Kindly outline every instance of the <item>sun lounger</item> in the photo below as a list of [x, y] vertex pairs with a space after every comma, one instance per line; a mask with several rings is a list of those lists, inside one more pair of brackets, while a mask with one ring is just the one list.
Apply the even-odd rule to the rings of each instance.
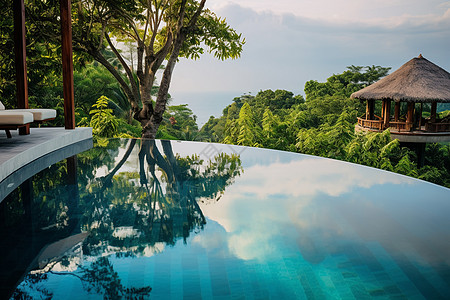
[[56, 110], [52, 109], [9, 109], [5, 111], [18, 112], [28, 112], [33, 114], [34, 122], [42, 122], [52, 120], [56, 118]]
[[1, 101], [0, 102], [0, 111], [19, 112], [28, 112], [32, 113], [34, 118], [34, 122], [42, 122], [52, 120], [56, 118], [56, 110], [52, 109], [5, 109], [5, 106], [3, 105]]
[[[56, 118], [56, 110], [52, 109], [5, 109], [4, 105], [0, 102], [0, 128], [5, 130], [8, 138], [12, 138], [9, 130], [13, 129], [17, 129], [26, 125], [32, 122], [43, 123], [41, 122], [52, 120]], [[31, 116], [31, 122], [30, 119], [30, 114]]]
[[11, 130], [15, 130], [21, 127], [23, 127], [30, 123], [34, 121], [33, 114], [29, 112], [17, 112], [2, 110], [0, 110], [0, 129], [5, 131], [8, 139], [12, 137], [10, 131]]

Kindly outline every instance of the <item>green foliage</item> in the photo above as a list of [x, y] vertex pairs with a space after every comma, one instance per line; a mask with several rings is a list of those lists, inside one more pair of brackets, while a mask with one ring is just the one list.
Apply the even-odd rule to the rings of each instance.
[[213, 142], [218, 142], [223, 140], [224, 138], [225, 126], [226, 120], [223, 118], [215, 118], [214, 116], [210, 116], [209, 120], [204, 124], [200, 131], [201, 136], [203, 137], [202, 141]]
[[105, 96], [101, 96], [93, 106], [89, 113], [92, 117], [89, 125], [93, 128], [93, 135], [97, 137], [112, 138], [118, 134], [118, 128], [119, 124], [118, 120], [114, 117], [112, 113], [112, 109], [109, 109], [108, 106], [109, 99]]
[[203, 134], [199, 132], [196, 121], [196, 117], [191, 109], [186, 104], [181, 105], [169, 106], [168, 107], [164, 115], [164, 118], [157, 134], [157, 138], [163, 139], [167, 139], [192, 140], [199, 140]]
[[250, 106], [247, 102], [242, 107], [240, 111], [239, 118], [237, 124], [239, 127], [239, 133], [236, 141], [238, 145], [253, 146], [257, 146], [259, 138], [259, 128], [254, 124], [256, 123]]
[[75, 98], [77, 103], [77, 107], [79, 107], [84, 111], [88, 111], [91, 106], [96, 102], [99, 97], [104, 96], [108, 97], [109, 105], [114, 110], [114, 115], [122, 117], [130, 121], [130, 113], [131, 107], [125, 95], [118, 84], [116, 79], [102, 66], [94, 63], [88, 64], [85, 68], [74, 72]]
[[[401, 146], [398, 140], [392, 140], [389, 130], [379, 133], [355, 133], [354, 125], [357, 117], [365, 112], [365, 107], [362, 103], [349, 98], [350, 94], [386, 75], [390, 68], [376, 66], [368, 67], [351, 66], [344, 73], [331, 76], [325, 83], [310, 81], [305, 84], [306, 101], [300, 96], [294, 96], [291, 92], [279, 90], [275, 91], [269, 90], [261, 91], [255, 96], [246, 94], [233, 99], [233, 103], [225, 108], [220, 118], [211, 117], [201, 130], [209, 136], [209, 140], [220, 141], [225, 143], [255, 146], [298, 152], [348, 161], [423, 179], [450, 187], [450, 145], [434, 144], [427, 145], [425, 156], [425, 167], [418, 169], [416, 153], [405, 147]], [[445, 111], [441, 117], [447, 116]]]
[[418, 173], [421, 174], [417, 177], [420, 179], [427, 181], [444, 186], [450, 187], [449, 173], [444, 170], [434, 166], [432, 166], [427, 165], [420, 169]]
[[405, 155], [405, 157], [404, 155], [396, 166], [395, 165], [394, 171], [398, 173], [413, 177], [418, 177], [418, 175], [415, 164], [410, 160], [409, 155]]
[[[339, 95], [348, 98], [353, 93], [377, 81], [388, 74], [390, 68], [378, 66], [369, 66], [365, 67], [355, 66], [351, 65], [346, 71], [341, 74], [333, 75], [327, 79], [326, 83], [320, 83], [313, 80], [306, 82], [305, 87], [305, 92], [307, 101], [320, 97]], [[366, 72], [361, 72], [364, 68]]]
[[[184, 44], [180, 56], [194, 59], [198, 59], [204, 52], [203, 45], [207, 46], [207, 50], [220, 60], [231, 58], [235, 59], [239, 57], [243, 46], [245, 43], [245, 39], [226, 23], [225, 19], [219, 17], [214, 13], [207, 9], [205, 9], [199, 18], [198, 23], [198, 29], [189, 36]], [[192, 1], [193, 6], [196, 1]]]
[[295, 96], [290, 92], [282, 90], [267, 90], [261, 91], [255, 96], [245, 94], [239, 97], [233, 98], [233, 103], [223, 110], [223, 115], [218, 119], [210, 119], [207, 124], [208, 131], [225, 143], [230, 143], [254, 146], [263, 146], [267, 148], [272, 148], [288, 150], [294, 150], [293, 144], [297, 130], [292, 125], [292, 111], [299, 108], [304, 103], [303, 96]]

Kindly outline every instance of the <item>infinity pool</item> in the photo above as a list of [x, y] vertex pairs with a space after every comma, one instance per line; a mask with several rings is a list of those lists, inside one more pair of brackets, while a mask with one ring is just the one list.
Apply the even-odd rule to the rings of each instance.
[[129, 140], [111, 140], [103, 147], [97, 147], [58, 163], [33, 176], [3, 200], [0, 205], [0, 238], [1, 298], [48, 299], [274, 299], [450, 299], [450, 189], [391, 173], [343, 162], [287, 152], [206, 143]]

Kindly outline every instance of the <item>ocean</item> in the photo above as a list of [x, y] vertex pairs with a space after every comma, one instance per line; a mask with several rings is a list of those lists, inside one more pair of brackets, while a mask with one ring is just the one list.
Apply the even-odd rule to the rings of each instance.
[[197, 123], [200, 128], [206, 123], [211, 116], [220, 117], [224, 108], [233, 102], [232, 100], [236, 97], [238, 97], [244, 94], [244, 92], [183, 92], [171, 91], [170, 94], [172, 98], [168, 105], [175, 105], [188, 104], [188, 106], [193, 112], [197, 117]]

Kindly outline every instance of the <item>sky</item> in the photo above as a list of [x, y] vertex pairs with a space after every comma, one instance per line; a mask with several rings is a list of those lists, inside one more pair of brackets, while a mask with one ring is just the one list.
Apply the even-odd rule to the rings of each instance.
[[181, 58], [175, 69], [170, 90], [173, 100], [172, 104], [188, 104], [197, 116], [200, 126], [212, 115], [219, 117], [226, 105], [232, 103], [232, 98], [247, 94], [256, 95], [259, 91], [269, 89], [282, 89], [304, 95], [303, 89], [306, 81], [315, 80], [322, 82], [332, 75], [342, 73], [351, 65], [392, 67], [392, 72], [419, 54], [450, 72], [450, 1], [426, 0], [303, 0], [207, 0], [207, 6], [219, 16], [225, 18], [228, 24], [243, 35], [246, 41], [240, 59], [220, 61], [207, 54], [195, 61]]

